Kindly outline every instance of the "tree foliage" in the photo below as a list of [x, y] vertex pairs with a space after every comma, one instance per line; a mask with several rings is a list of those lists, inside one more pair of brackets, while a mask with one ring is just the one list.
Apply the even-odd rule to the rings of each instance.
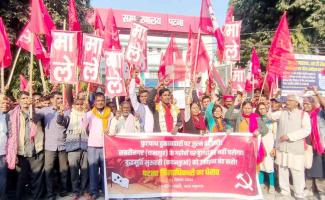
[[325, 55], [325, 50], [324, 46], [325, 42], [325, 5], [324, 0], [273, 0], [269, 1], [265, 0], [231, 0], [230, 4], [234, 5], [235, 9], [235, 20], [242, 20], [241, 43], [241, 49], [242, 65], [245, 65], [250, 58], [251, 48], [255, 46], [261, 60], [261, 64], [265, 67], [267, 60], [268, 50], [272, 40], [275, 31], [282, 15], [287, 10], [287, 18], [295, 51], [295, 53], [318, 54]]
[[[3, 18], [10, 41], [13, 60], [17, 52], [18, 48], [15, 43], [22, 29], [30, 17], [30, 10], [29, 6], [30, 0], [0, 0], [0, 16]], [[68, 25], [68, 0], [43, 0], [53, 20], [56, 25], [57, 29], [63, 29], [63, 25], [65, 21]], [[22, 50], [20, 55], [18, 59], [12, 82], [10, 86], [10, 92], [16, 95], [19, 90], [19, 74], [24, 74], [28, 78], [28, 69], [30, 58], [29, 52]], [[90, 0], [76, 0], [76, 4], [77, 8], [79, 21], [82, 27], [82, 32], [91, 32], [92, 30], [91, 26], [87, 23], [86, 18], [87, 13], [92, 11], [90, 4]], [[37, 91], [42, 92], [42, 87], [39, 68], [38, 61], [34, 59], [34, 69], [33, 74], [36, 86]], [[5, 71], [5, 80], [7, 80], [9, 76], [11, 68], [10, 68]]]

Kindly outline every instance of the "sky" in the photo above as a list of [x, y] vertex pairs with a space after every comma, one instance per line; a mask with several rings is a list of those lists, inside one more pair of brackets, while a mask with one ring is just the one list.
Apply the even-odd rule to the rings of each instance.
[[[200, 15], [201, 0], [91, 0], [91, 6], [98, 8], [108, 8], [140, 11], [153, 12], [173, 14], [181, 15], [198, 16]], [[211, 0], [213, 5], [215, 14], [219, 23], [219, 24], [223, 24], [227, 10], [229, 0]]]

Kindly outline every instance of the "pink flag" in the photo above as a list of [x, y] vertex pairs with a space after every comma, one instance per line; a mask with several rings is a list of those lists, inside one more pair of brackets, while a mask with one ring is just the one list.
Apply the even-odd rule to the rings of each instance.
[[165, 75], [168, 76], [169, 79], [175, 81], [173, 82], [182, 81], [185, 79], [186, 67], [182, 57], [182, 53], [180, 52], [173, 36], [172, 36], [168, 46], [165, 53], [164, 57], [165, 69]]
[[54, 29], [55, 29], [55, 25], [50, 16], [43, 2], [43, 0], [31, 0], [31, 21], [30, 19], [31, 26], [31, 30], [33, 33], [40, 34], [44, 34], [48, 36], [51, 36], [51, 30]]
[[217, 41], [218, 49], [219, 54], [218, 52], [220, 63], [222, 59], [221, 55], [223, 55], [224, 47], [224, 38], [222, 33], [215, 16], [212, 5], [210, 0], [202, 0], [201, 7], [200, 17], [200, 21], [199, 26], [202, 31], [211, 35], [214, 35]]
[[55, 25], [50, 16], [43, 2], [43, 0], [31, 0], [31, 10], [30, 29], [32, 33], [39, 34], [45, 34], [45, 38], [47, 46], [48, 51], [50, 51], [51, 43], [52, 43], [51, 30], [55, 30], [56, 29]]
[[104, 26], [100, 16], [96, 10], [95, 15], [94, 30], [99, 32], [98, 33], [97, 35], [102, 36], [104, 35]]
[[201, 72], [205, 72], [209, 70], [210, 63], [210, 59], [205, 47], [204, 43], [202, 40], [202, 38], [200, 38], [200, 41], [198, 53], [197, 63], [196, 70], [195, 67], [195, 63], [197, 48], [196, 50], [198, 40], [196, 39], [192, 39], [192, 44], [194, 48], [191, 49], [191, 61], [192, 59], [191, 72], [192, 74]]
[[0, 68], [4, 67], [5, 68], [10, 66], [11, 64], [12, 58], [10, 48], [10, 44], [5, 28], [2, 18], [0, 16]]
[[235, 6], [231, 5], [230, 6], [228, 9], [225, 20], [225, 24], [229, 22], [232, 22], [233, 21], [233, 17], [234, 7]]
[[28, 82], [26, 78], [21, 74], [19, 75], [20, 83], [20, 90], [23, 91], [28, 91]]
[[252, 50], [251, 58], [252, 70], [252, 74], [255, 76], [259, 76], [261, 72], [260, 65], [260, 63], [259, 58], [255, 49], [254, 47]]
[[104, 44], [104, 49], [107, 50], [115, 49], [117, 50], [121, 49], [118, 30], [116, 24], [115, 17], [114, 17], [112, 9], [109, 9], [108, 12], [105, 29]]
[[275, 80], [275, 77], [280, 77], [278, 78], [286, 77], [290, 76], [291, 73], [296, 70], [297, 66], [297, 63], [294, 56], [293, 51], [293, 46], [291, 42], [291, 39], [288, 25], [286, 17], [287, 13], [285, 12], [283, 15], [276, 31], [269, 51], [268, 60], [267, 70], [270, 76]]
[[166, 71], [164, 59], [164, 55], [162, 51], [161, 53], [160, 63], [158, 73], [158, 79], [160, 82], [165, 79], [166, 75]]
[[32, 52], [38, 59], [44, 58], [46, 51], [36, 35], [31, 33], [30, 27], [30, 23], [28, 22], [21, 33], [17, 40], [16, 45], [26, 50], [27, 51], [31, 52], [31, 44], [32, 39], [31, 38], [33, 34], [34, 36], [34, 49]]
[[78, 20], [78, 13], [77, 13], [75, 0], [69, 0], [68, 10], [69, 18], [69, 30], [72, 31], [80, 31], [81, 29], [80, 24]]

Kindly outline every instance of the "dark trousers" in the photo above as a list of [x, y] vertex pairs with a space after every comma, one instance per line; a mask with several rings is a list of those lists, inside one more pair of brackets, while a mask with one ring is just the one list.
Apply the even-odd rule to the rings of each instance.
[[68, 164], [67, 153], [64, 151], [47, 151], [46, 149], [45, 154], [45, 173], [47, 192], [47, 197], [51, 199], [55, 198], [54, 186], [53, 184], [54, 180], [53, 175], [53, 170], [56, 159], [59, 159], [60, 182], [61, 192], [63, 193], [67, 192], [68, 170]]
[[26, 199], [26, 195], [24, 191], [25, 190], [25, 186], [28, 182], [30, 184], [33, 198], [33, 200], [36, 200], [41, 199], [42, 193], [43, 195], [44, 185], [44, 179], [43, 181], [44, 175], [44, 152], [41, 152], [32, 157], [28, 157], [18, 156], [18, 163], [16, 166], [16, 170], [18, 173], [17, 185], [16, 190], [16, 199], [18, 200], [22, 199]]
[[6, 156], [5, 155], [1, 155], [0, 158], [0, 199], [5, 199], [6, 197], [5, 192], [6, 188], [7, 172], [6, 158]]
[[74, 194], [80, 195], [85, 192], [88, 192], [88, 168], [87, 151], [81, 150], [76, 150], [78, 151], [68, 152], [68, 158], [70, 171], [72, 187], [72, 190]]

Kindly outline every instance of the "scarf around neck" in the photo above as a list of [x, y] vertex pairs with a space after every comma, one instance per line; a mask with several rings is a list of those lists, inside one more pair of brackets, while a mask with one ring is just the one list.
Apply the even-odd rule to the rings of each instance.
[[196, 128], [200, 130], [206, 130], [205, 122], [204, 117], [200, 114], [197, 116], [193, 116], [192, 114], [192, 121], [195, 127]]
[[108, 125], [108, 120], [111, 112], [110, 108], [106, 107], [104, 109], [102, 114], [100, 113], [99, 112], [95, 106], [92, 110], [92, 113], [98, 118], [102, 120], [103, 130], [104, 132], [107, 129]]
[[72, 131], [75, 134], [80, 134], [84, 132], [84, 130], [80, 124], [81, 121], [85, 114], [85, 112], [76, 110], [77, 109], [72, 108], [71, 111], [70, 116], [70, 120], [69, 125], [67, 129]]
[[249, 132], [253, 133], [254, 131], [258, 129], [258, 124], [257, 120], [258, 116], [256, 113], [252, 113], [248, 115], [247, 115], [243, 113], [242, 112], [242, 117], [247, 118], [245, 119], [249, 119]]
[[320, 113], [320, 108], [315, 108], [317, 109], [312, 110], [310, 114], [311, 124], [311, 132], [310, 137], [313, 148], [319, 155], [322, 155], [324, 152], [324, 148], [322, 144], [321, 145], [319, 130], [318, 124], [318, 120], [317, 118], [319, 111]]
[[159, 118], [159, 124], [161, 132], [172, 132], [172, 130], [176, 124], [177, 122], [177, 118], [179, 111], [178, 107], [173, 104], [172, 104], [166, 109], [167, 108], [163, 106], [161, 102], [160, 102], [156, 104], [156, 111], [158, 112]]
[[[7, 153], [6, 158], [9, 170], [10, 169], [14, 169], [16, 165], [16, 160], [18, 148], [18, 142], [20, 130], [20, 121], [21, 109], [19, 105], [13, 109], [11, 114], [10, 117], [10, 132], [8, 140], [7, 149]], [[37, 131], [37, 125], [31, 121], [30, 122], [30, 140], [33, 141], [36, 135]]]

